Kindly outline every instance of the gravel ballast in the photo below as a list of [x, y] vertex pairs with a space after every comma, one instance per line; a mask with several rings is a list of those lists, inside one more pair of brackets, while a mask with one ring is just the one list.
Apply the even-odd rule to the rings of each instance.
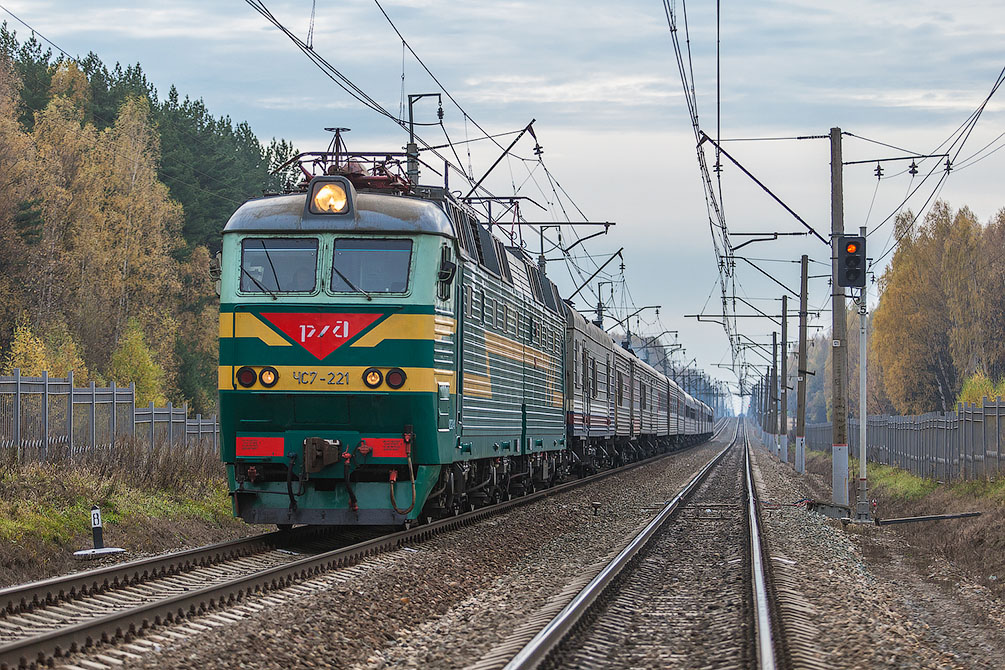
[[[967, 581], [942, 560], [918, 561], [925, 548], [913, 547], [892, 529], [870, 525], [843, 525], [790, 504], [803, 498], [829, 499], [829, 483], [812, 474], [797, 475], [790, 465], [781, 463], [762, 448], [755, 449], [760, 500], [783, 503], [779, 509], [761, 510], [777, 580], [800, 592], [814, 612], [811, 618], [816, 634], [813, 643], [823, 668], [1002, 668], [1005, 661], [1005, 606], [984, 587]], [[916, 569], [917, 565], [927, 566], [922, 573]]]
[[[161, 668], [362, 668], [420, 667], [461, 668], [484, 654], [585, 568], [598, 560], [622, 537], [644, 521], [725, 445], [714, 442], [575, 490], [521, 507], [487, 520], [385, 555], [382, 560], [321, 592], [310, 593], [264, 609], [233, 624], [219, 626], [131, 662], [128, 667]], [[596, 515], [592, 502], [601, 503]]]

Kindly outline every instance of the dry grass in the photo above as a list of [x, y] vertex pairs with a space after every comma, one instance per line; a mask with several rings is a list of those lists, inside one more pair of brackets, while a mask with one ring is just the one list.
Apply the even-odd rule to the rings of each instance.
[[90, 507], [97, 504], [102, 510], [106, 546], [120, 546], [134, 552], [158, 552], [176, 547], [200, 544], [245, 534], [254, 531], [233, 518], [222, 465], [211, 449], [158, 446], [152, 450], [128, 439], [109, 449], [98, 450], [76, 458], [40, 463], [18, 464], [9, 459], [0, 464], [0, 584], [16, 583], [84, 567], [72, 560], [72, 552], [90, 546]]
[[[946, 559], [1000, 596], [1005, 595], [1005, 480], [979, 480], [946, 484], [917, 477], [896, 468], [871, 464], [868, 469], [870, 497], [878, 502], [877, 513], [881, 518], [892, 518], [979, 511], [980, 517], [913, 523], [886, 527], [889, 531], [898, 533], [916, 552], [915, 559], [922, 570], [933, 556]], [[807, 469], [830, 480], [831, 464], [829, 455], [814, 452], [807, 456]]]

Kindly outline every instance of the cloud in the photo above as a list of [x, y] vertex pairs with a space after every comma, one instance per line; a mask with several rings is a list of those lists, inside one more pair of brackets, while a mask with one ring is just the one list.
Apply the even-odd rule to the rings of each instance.
[[530, 103], [548, 105], [591, 104], [609, 104], [631, 107], [659, 104], [668, 104], [676, 98], [682, 98], [673, 86], [674, 82], [668, 78], [651, 75], [625, 75], [612, 73], [593, 73], [581, 79], [563, 80], [542, 76], [504, 75], [466, 79], [463, 84], [467, 87], [465, 98], [477, 103], [489, 103], [508, 104]]
[[264, 110], [289, 110], [294, 109], [302, 111], [337, 110], [343, 110], [355, 108], [357, 103], [346, 100], [333, 100], [329, 98], [321, 98], [314, 96], [269, 96], [254, 99], [252, 104]]

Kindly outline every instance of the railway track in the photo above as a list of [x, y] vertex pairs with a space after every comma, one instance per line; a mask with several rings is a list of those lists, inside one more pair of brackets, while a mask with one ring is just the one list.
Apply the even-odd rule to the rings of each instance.
[[760, 533], [746, 436], [739, 421], [734, 439], [635, 535], [531, 618], [505, 642], [473, 665], [468, 670], [555, 668], [661, 668], [666, 667], [773, 668], [786, 666], [772, 609], [771, 592]]
[[134, 562], [0, 590], [0, 668], [7, 669], [46, 665], [80, 651], [94, 652], [101, 643], [132, 640], [154, 625], [179, 622], [190, 616], [230, 607], [254, 593], [284, 588], [377, 555], [539, 499], [575, 488], [632, 468], [640, 467], [670, 455], [665, 454], [433, 523], [361, 540], [360, 528], [332, 548], [333, 540], [325, 529], [307, 528], [285, 533], [279, 532]]

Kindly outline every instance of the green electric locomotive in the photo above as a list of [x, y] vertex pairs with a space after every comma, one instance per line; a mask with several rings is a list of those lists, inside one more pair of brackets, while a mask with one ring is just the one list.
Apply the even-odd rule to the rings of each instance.
[[568, 467], [563, 386], [564, 311], [557, 290], [520, 248], [507, 248], [443, 189], [411, 186], [382, 163], [362, 170], [363, 155], [311, 154], [320, 174], [308, 172], [300, 190], [248, 201], [237, 210], [225, 226], [221, 268], [220, 367], [221, 456], [227, 467], [235, 514], [254, 524], [398, 524], [452, 513], [549, 484]]

